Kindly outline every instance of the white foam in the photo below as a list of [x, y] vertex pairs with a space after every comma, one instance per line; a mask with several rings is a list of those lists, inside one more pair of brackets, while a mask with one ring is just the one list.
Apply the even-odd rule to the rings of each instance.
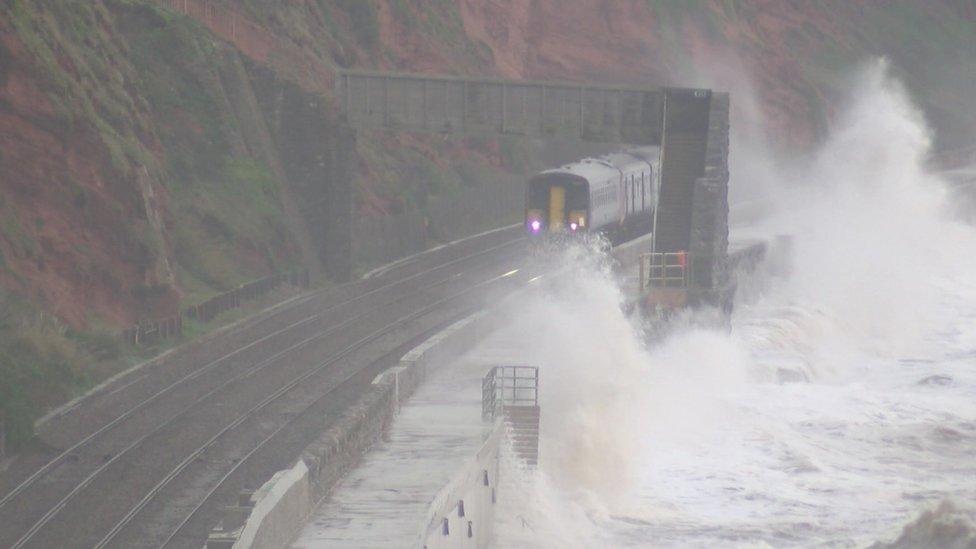
[[[697, 328], [682, 329], [661, 346], [646, 349], [631, 322], [620, 312], [618, 288], [598, 258], [582, 262], [586, 252], [572, 251], [562, 261], [582, 265], [570, 280], [545, 288], [511, 313], [525, 339], [526, 358], [542, 365], [542, 463], [532, 479], [518, 482], [504, 495], [499, 546], [715, 546], [854, 545], [895, 538], [901, 526], [943, 498], [976, 501], [976, 368], [976, 232], [947, 215], [943, 182], [924, 168], [931, 137], [920, 114], [881, 60], [867, 68], [852, 88], [852, 101], [818, 154], [797, 165], [764, 167], [783, 178], [775, 205], [780, 213], [752, 223], [772, 234], [795, 234], [794, 278], [771, 286], [753, 302], [739, 304], [731, 333]], [[784, 371], [806, 381], [781, 384]]]

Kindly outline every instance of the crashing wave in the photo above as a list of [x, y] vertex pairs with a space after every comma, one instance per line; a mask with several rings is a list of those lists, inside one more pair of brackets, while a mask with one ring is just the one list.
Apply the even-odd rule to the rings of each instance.
[[936, 509], [923, 512], [919, 518], [905, 526], [897, 539], [890, 543], [877, 542], [869, 548], [872, 549], [976, 549], [976, 523], [973, 519], [973, 513], [961, 509], [946, 499]]

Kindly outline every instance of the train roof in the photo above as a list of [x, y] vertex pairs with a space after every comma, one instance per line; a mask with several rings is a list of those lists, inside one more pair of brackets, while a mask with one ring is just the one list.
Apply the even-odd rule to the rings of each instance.
[[647, 162], [653, 165], [659, 161], [660, 155], [660, 147], [654, 146], [648, 146], [611, 153], [594, 158], [585, 158], [557, 168], [542, 171], [535, 177], [556, 174], [579, 176], [590, 181], [595, 181], [619, 175], [619, 170], [631, 164], [638, 162]]

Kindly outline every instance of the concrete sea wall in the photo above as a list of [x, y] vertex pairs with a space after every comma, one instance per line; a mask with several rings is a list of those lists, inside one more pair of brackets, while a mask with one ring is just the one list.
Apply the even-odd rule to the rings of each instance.
[[499, 471], [500, 448], [503, 432], [500, 424], [496, 424], [491, 434], [479, 450], [475, 457], [468, 462], [437, 495], [429, 508], [424, 528], [417, 546], [427, 549], [472, 548], [487, 547], [491, 539], [495, 515], [496, 493]]
[[241, 525], [229, 524], [212, 531], [207, 548], [230, 547], [245, 549], [273, 548], [286, 546], [298, 532], [304, 521], [318, 501], [327, 496], [339, 480], [365, 453], [387, 428], [395, 416], [401, 402], [409, 397], [431, 372], [450, 363], [489, 334], [493, 328], [493, 318], [486, 312], [479, 312], [451, 325], [404, 355], [398, 364], [376, 377], [371, 386], [332, 428], [323, 433], [304, 450], [299, 460], [292, 468], [279, 472], [252, 495], [246, 506], [251, 511]]

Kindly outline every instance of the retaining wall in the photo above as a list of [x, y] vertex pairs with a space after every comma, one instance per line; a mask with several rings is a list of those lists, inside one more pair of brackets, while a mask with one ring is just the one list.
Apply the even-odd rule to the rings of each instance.
[[278, 472], [251, 497], [253, 507], [234, 547], [285, 547], [290, 541], [295, 531], [302, 525], [311, 505], [310, 486], [308, 480], [308, 468], [300, 459], [292, 468]]
[[499, 422], [479, 451], [435, 498], [431, 505], [417, 546], [427, 549], [472, 548], [487, 547], [491, 540], [495, 514], [496, 492], [499, 470], [500, 447], [503, 431]]
[[409, 398], [430, 372], [446, 365], [487, 336], [493, 328], [493, 318], [486, 312], [479, 312], [449, 326], [406, 354], [397, 365], [376, 377], [371, 386], [334, 426], [321, 435], [307, 447], [294, 467], [275, 475], [250, 498], [253, 509], [242, 525], [229, 524], [215, 528], [208, 541], [208, 548], [231, 547], [244, 549], [284, 547], [297, 534], [304, 521], [317, 503], [329, 494], [338, 481], [365, 453], [387, 428], [395, 415], [401, 401]]

